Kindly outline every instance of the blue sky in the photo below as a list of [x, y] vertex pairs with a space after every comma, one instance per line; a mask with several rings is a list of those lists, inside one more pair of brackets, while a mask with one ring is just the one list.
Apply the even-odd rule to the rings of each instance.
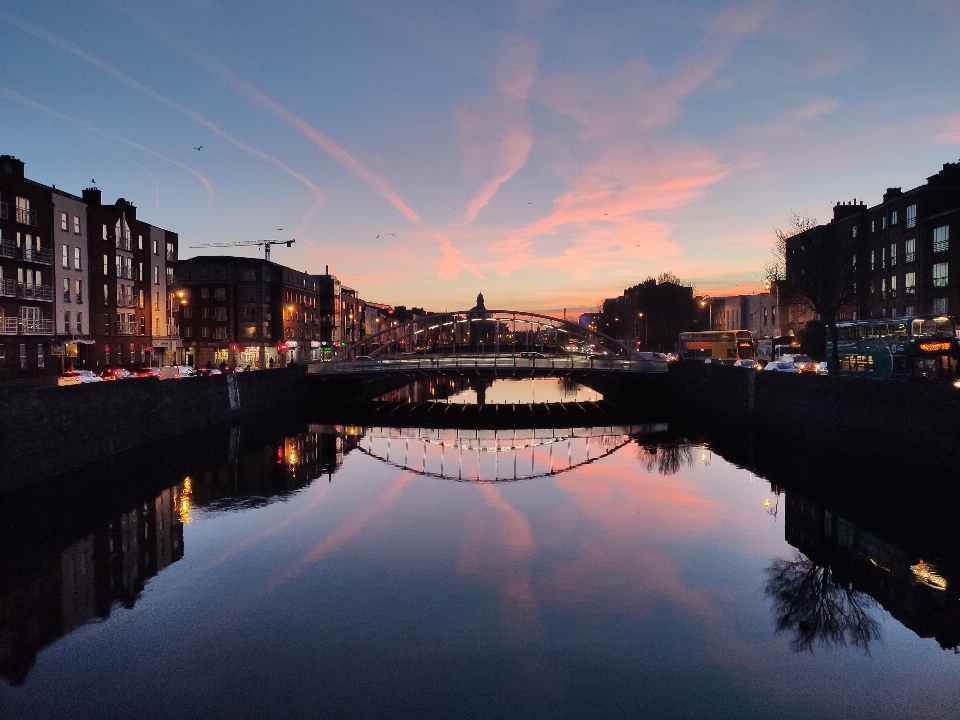
[[[78, 194], [94, 178], [109, 202], [123, 196], [138, 206], [140, 218], [180, 233], [182, 258], [206, 252], [190, 244], [296, 237], [295, 247], [276, 249], [274, 259], [302, 270], [321, 273], [326, 265], [368, 300], [449, 310], [468, 307], [481, 289], [492, 306], [532, 310], [585, 309], [650, 275], [669, 270], [709, 293], [758, 291], [775, 226], [785, 225], [792, 210], [828, 221], [833, 201], [859, 199], [874, 205], [888, 186], [914, 187], [960, 154], [960, 5], [950, 0], [844, 2], [753, 0], [742, 2], [567, 2], [552, 0], [461, 2], [246, 2], [219, 0], [44, 2], [0, 2], [0, 150], [25, 160], [29, 177]], [[256, 255], [256, 249], [241, 248], [223, 253]]]

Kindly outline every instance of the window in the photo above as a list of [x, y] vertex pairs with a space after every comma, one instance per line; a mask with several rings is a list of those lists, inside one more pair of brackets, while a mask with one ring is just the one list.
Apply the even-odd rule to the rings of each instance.
[[907, 305], [904, 310], [904, 316], [910, 316], [914, 314], [915, 310], [915, 306], [911, 305]]
[[885, 216], [881, 218], [881, 229], [886, 229], [887, 225], [887, 220], [886, 216]]
[[27, 365], [27, 357], [26, 344], [20, 344], [20, 369], [26, 369]]
[[141, 309], [145, 308], [144, 307], [144, 292], [141, 288], [138, 293], [138, 307]]
[[156, 291], [155, 296], [154, 310], [159, 312], [160, 308], [159, 307], [160, 293]]
[[881, 281], [881, 300], [885, 300], [887, 296], [887, 287], [886, 280], [884, 277]]
[[104, 305], [107, 306], [109, 305], [109, 289], [108, 284], [104, 284], [103, 287], [104, 301]]
[[219, 326], [214, 329], [214, 335], [215, 339], [227, 339], [227, 328], [224, 326]]
[[932, 306], [932, 313], [946, 314], [948, 311], [948, 299], [944, 297], [933, 299]]
[[897, 295], [897, 276], [891, 276], [890, 281], [890, 299], [896, 299]]
[[764, 307], [763, 310], [763, 325], [767, 325], [768, 323], [768, 308]]
[[144, 246], [143, 245], [143, 237], [142, 235], [138, 235], [138, 250], [143, 250]]
[[215, 300], [223, 302], [226, 301], [226, 289], [222, 287], [215, 288]]
[[142, 316], [139, 319], [139, 325], [140, 335], [144, 335], [146, 334], [145, 329], [146, 331], [145, 324], [145, 318], [146, 317]]
[[946, 287], [948, 284], [948, 262], [941, 262], [933, 265], [933, 287]]
[[241, 277], [243, 281], [256, 281], [256, 273], [254, 269], [243, 269]]
[[209, 292], [209, 288], [204, 287], [206, 288], [201, 288], [200, 295], [201, 299], [209, 299], [210, 295]]
[[872, 220], [871, 223], [871, 233], [874, 233], [875, 231], [875, 221]]
[[256, 321], [256, 308], [250, 307], [244, 307], [243, 310], [243, 319], [246, 321]]
[[857, 268], [857, 256], [855, 253], [852, 257], [852, 270], [855, 272]]
[[64, 311], [63, 316], [63, 333], [70, 334], [71, 319], [71, 315], [70, 311]]
[[68, 219], [69, 217], [67, 213], [61, 211], [61, 231], [68, 231]]
[[256, 325], [247, 325], [243, 327], [243, 337], [247, 339], [252, 339], [256, 337], [256, 333], [257, 329]]
[[62, 260], [62, 268], [67, 269], [69, 268], [69, 245], [62, 245], [61, 262]]
[[108, 226], [105, 224], [103, 224], [102, 232], [102, 236], [104, 241], [108, 240]]
[[37, 368], [45, 368], [45, 363], [44, 348], [43, 344], [37, 344]]
[[895, 267], [897, 263], [897, 247], [895, 243], [890, 245], [890, 267]]
[[155, 266], [153, 268], [153, 281], [155, 285], [159, 285], [159, 267]]
[[82, 270], [81, 253], [81, 247], [74, 247], [74, 270]]
[[907, 206], [906, 211], [906, 226], [908, 229], [916, 226], [916, 212], [917, 208], [916, 203], [912, 205]]
[[143, 282], [144, 277], [143, 266], [143, 262], [139, 262], [138, 265], [138, 279]]
[[220, 321], [222, 322], [227, 320], [227, 308], [223, 306], [219, 306], [214, 309], [214, 314], [213, 319], [216, 321]]
[[104, 254], [103, 257], [103, 274], [108, 276], [109, 268], [109, 260], [108, 255]]
[[156, 316], [155, 321], [155, 325], [154, 334], [158, 336], [160, 335], [160, 318]]
[[886, 268], [886, 249], [885, 247], [881, 249], [881, 268]]
[[892, 211], [891, 216], [891, 226], [896, 226], [898, 222], [898, 211]]
[[70, 281], [67, 277], [62, 280], [63, 292], [63, 302], [71, 302], [70, 285]]
[[81, 234], [80, 220], [80, 216], [73, 216], [73, 230], [74, 234], [79, 235]]
[[943, 252], [949, 250], [949, 225], [934, 228], [933, 235], [933, 252]]
[[858, 232], [858, 228], [855, 224], [852, 228], [852, 237], [856, 239]]
[[83, 312], [77, 312], [76, 317], [76, 330], [77, 334], [82, 333], [82, 320]]
[[82, 294], [82, 280], [76, 278], [75, 283], [75, 302], [79, 303], [83, 303]]
[[905, 245], [904, 262], [914, 262], [916, 258], [916, 238], [905, 240]]
[[210, 328], [206, 326], [205, 326], [201, 328], [201, 337], [206, 338], [210, 337]]
[[192, 308], [190, 307], [183, 306], [181, 309], [183, 319], [188, 319], [192, 318]]
[[208, 307], [205, 307], [201, 308], [201, 318], [204, 319], [209, 319], [210, 315], [210, 308]]
[[192, 326], [184, 326], [183, 330], [184, 332], [184, 337], [187, 338], [192, 338], [193, 336], [193, 330]]
[[155, 239], [153, 239], [152, 244], [152, 250], [154, 255], [158, 255], [158, 241]]
[[875, 268], [875, 251], [871, 249], [870, 256], [870, 269], [872, 272]]

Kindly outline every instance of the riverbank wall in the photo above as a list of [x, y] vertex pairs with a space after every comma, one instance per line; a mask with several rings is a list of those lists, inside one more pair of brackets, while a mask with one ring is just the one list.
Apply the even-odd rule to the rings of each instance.
[[127, 449], [252, 415], [285, 407], [297, 408], [300, 371], [292, 368], [176, 380], [138, 379], [87, 384], [67, 387], [39, 387], [12, 384], [0, 388], [0, 494]]
[[724, 365], [683, 362], [671, 364], [673, 411], [677, 417], [691, 418], [707, 426], [719, 424], [740, 432], [762, 428], [767, 436], [808, 440], [810, 453], [843, 452], [930, 472], [938, 468], [944, 476], [956, 477], [960, 471], [960, 390], [950, 384], [821, 376], [806, 374], [758, 371]]

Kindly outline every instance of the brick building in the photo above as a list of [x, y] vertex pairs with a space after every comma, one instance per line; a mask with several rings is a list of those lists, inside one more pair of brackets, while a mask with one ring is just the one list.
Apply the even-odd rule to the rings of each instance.
[[[787, 276], [788, 282], [802, 264], [804, 249], [817, 242], [846, 243], [850, 248], [854, 283], [851, 302], [841, 310], [839, 319], [899, 317], [925, 313], [957, 314], [960, 309], [960, 244], [957, 239], [960, 231], [960, 163], [947, 163], [923, 185], [904, 192], [899, 188], [888, 188], [879, 204], [869, 207], [864, 202], [836, 203], [831, 223], [812, 228], [789, 239], [787, 243]], [[783, 320], [785, 329], [798, 332], [813, 315], [793, 309]]]
[[50, 351], [55, 339], [54, 276], [53, 261], [54, 210], [50, 188], [25, 178], [23, 161], [4, 154], [0, 159], [0, 371], [5, 375], [43, 373], [50, 364]]
[[87, 207], [81, 198], [55, 189], [52, 193], [55, 226], [53, 234], [54, 264], [55, 326], [56, 345], [51, 349], [60, 359], [54, 358], [53, 365], [59, 369], [88, 367], [91, 347], [94, 341], [90, 339], [89, 262]]
[[[121, 197], [112, 205], [103, 205], [98, 188], [87, 188], [82, 192], [87, 208], [89, 253], [90, 305], [95, 309], [90, 318], [90, 336], [95, 341], [90, 360], [93, 369], [118, 366], [174, 364], [179, 346], [175, 339], [175, 323], [172, 319], [172, 303], [169, 292], [176, 281], [177, 234], [151, 225], [137, 218], [137, 207]], [[154, 358], [153, 347], [155, 340], [167, 340], [169, 353], [158, 350]]]

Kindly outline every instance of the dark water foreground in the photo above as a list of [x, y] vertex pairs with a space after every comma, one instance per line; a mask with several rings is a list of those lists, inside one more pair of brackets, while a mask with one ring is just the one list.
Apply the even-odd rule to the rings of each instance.
[[732, 717], [954, 717], [960, 714], [960, 567], [955, 474], [909, 476], [909, 462], [828, 455], [777, 432], [748, 434], [678, 418], [639, 418], [632, 424], [489, 430], [337, 424], [328, 417], [265, 417], [128, 453], [0, 499], [0, 718], [85, 717]]

